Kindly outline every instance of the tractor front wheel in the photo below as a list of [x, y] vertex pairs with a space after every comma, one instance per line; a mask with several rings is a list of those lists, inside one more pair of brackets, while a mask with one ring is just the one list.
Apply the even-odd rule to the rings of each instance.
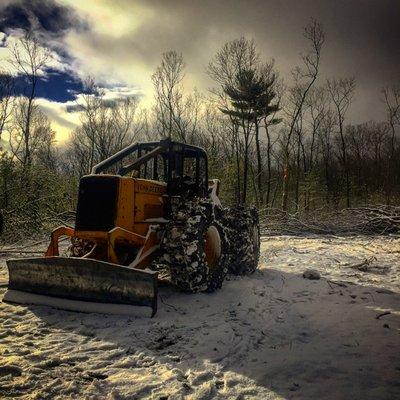
[[165, 261], [169, 268], [171, 282], [181, 290], [185, 292], [213, 291], [221, 287], [227, 271], [227, 236], [223, 225], [220, 221], [220, 210], [209, 201], [203, 199], [183, 203], [173, 211], [171, 221], [167, 224], [161, 246]]

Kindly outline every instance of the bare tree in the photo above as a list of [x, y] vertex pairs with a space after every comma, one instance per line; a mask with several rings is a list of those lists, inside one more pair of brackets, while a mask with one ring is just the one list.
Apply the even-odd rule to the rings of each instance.
[[384, 97], [384, 103], [386, 107], [387, 117], [387, 122], [391, 133], [390, 140], [389, 159], [387, 163], [386, 184], [386, 203], [390, 204], [392, 192], [395, 185], [396, 175], [392, 172], [396, 170], [396, 152], [397, 148], [396, 139], [396, 129], [400, 124], [400, 84], [395, 84], [390, 87], [386, 87], [381, 90]]
[[335, 79], [327, 80], [327, 89], [329, 93], [335, 109], [339, 131], [341, 148], [340, 150], [342, 163], [345, 175], [346, 191], [346, 206], [350, 208], [350, 199], [351, 195], [350, 190], [350, 174], [347, 157], [346, 141], [345, 139], [344, 122], [346, 114], [353, 98], [356, 85], [354, 78], [347, 78]]
[[292, 137], [296, 127], [308, 94], [317, 79], [319, 72], [321, 52], [325, 37], [321, 24], [313, 19], [304, 29], [304, 36], [309, 42], [311, 46], [310, 52], [302, 56], [303, 64], [303, 68], [298, 67], [293, 71], [294, 85], [294, 89], [292, 95], [289, 99], [290, 106], [287, 112], [289, 120], [288, 134], [286, 135], [286, 139], [283, 150], [284, 156], [284, 169], [283, 178], [282, 201], [282, 208], [285, 212], [288, 207], [289, 171], [289, 151]]
[[27, 79], [27, 84], [25, 93], [26, 101], [19, 101], [16, 106], [20, 108], [19, 112], [19, 120], [18, 125], [21, 130], [19, 135], [20, 141], [19, 146], [24, 146], [24, 157], [21, 161], [24, 167], [28, 166], [32, 163], [31, 144], [31, 125], [34, 113], [36, 109], [35, 104], [37, 85], [39, 79], [50, 59], [50, 52], [46, 49], [41, 47], [37, 39], [31, 33], [27, 33], [10, 48], [11, 53], [10, 64], [21, 74]]
[[89, 172], [96, 163], [110, 156], [132, 142], [135, 138], [137, 133], [134, 128], [135, 117], [138, 104], [138, 99], [134, 97], [122, 98], [106, 100], [104, 90], [95, 85], [92, 79], [86, 80], [86, 88], [85, 93], [78, 104], [81, 114], [81, 125], [72, 133], [69, 153], [78, 167], [78, 175], [82, 175]]
[[24, 168], [31, 166], [33, 162], [44, 161], [46, 158], [50, 163], [49, 167], [52, 167], [51, 163], [55, 134], [51, 127], [49, 119], [40, 111], [36, 104], [30, 111], [31, 113], [29, 125], [29, 147], [26, 146], [26, 138], [24, 130], [27, 118], [26, 114], [29, 109], [28, 105], [29, 99], [20, 96], [16, 101], [10, 133], [9, 141], [10, 149], [14, 158], [19, 161]]
[[307, 121], [309, 136], [306, 140], [301, 139], [301, 144], [303, 163], [303, 171], [305, 184], [304, 203], [304, 207], [306, 212], [310, 211], [312, 177], [315, 163], [317, 162], [317, 151], [319, 143], [318, 138], [325, 122], [326, 118], [329, 118], [329, 104], [325, 87], [316, 87], [311, 90], [306, 103]]
[[[217, 52], [212, 61], [208, 64], [207, 72], [221, 87], [225, 87], [227, 85], [234, 85], [238, 73], [244, 70], [252, 70], [258, 65], [260, 57], [255, 44], [254, 40], [249, 40], [243, 37], [229, 42], [228, 42]], [[219, 95], [223, 95], [220, 90], [214, 91]]]
[[156, 119], [160, 126], [160, 132], [161, 136], [172, 137], [182, 136], [182, 132], [176, 132], [179, 128], [178, 118], [179, 110], [182, 106], [183, 96], [183, 91], [182, 82], [184, 75], [185, 64], [182, 55], [174, 51], [170, 51], [163, 54], [161, 62], [152, 76], [152, 79], [155, 90], [155, 96], [156, 102], [155, 111]]
[[321, 160], [320, 167], [323, 172], [323, 180], [325, 183], [325, 203], [329, 206], [333, 203], [337, 209], [337, 202], [336, 187], [334, 179], [335, 175], [334, 164], [334, 128], [336, 124], [336, 119], [334, 114], [329, 106], [322, 120], [318, 132], [318, 140], [321, 151]]
[[153, 110], [153, 114], [155, 118], [155, 127], [160, 137], [167, 137], [194, 144], [198, 141], [199, 118], [202, 112], [203, 104], [203, 98], [199, 91], [195, 89], [192, 94], [185, 94], [183, 84], [185, 65], [182, 55], [174, 51], [170, 51], [163, 54], [161, 62], [152, 76], [152, 79], [155, 91], [155, 106]]
[[390, 127], [391, 131], [391, 158], [393, 158], [395, 150], [395, 146], [396, 126], [400, 125], [400, 84], [389, 87], [382, 88], [382, 93], [384, 97], [384, 103], [386, 107], [388, 123]]
[[[276, 93], [280, 88], [277, 82], [277, 75], [274, 69], [274, 62], [272, 61], [261, 67], [259, 73], [259, 85], [253, 85], [253, 97], [251, 107], [253, 108], [253, 112], [255, 135], [257, 166], [257, 191], [256, 189], [258, 203], [261, 204], [264, 198], [263, 187], [263, 167], [261, 149], [260, 125], [263, 121], [268, 141], [269, 134], [268, 130], [270, 126], [279, 124], [282, 120], [275, 115], [280, 111], [280, 93]], [[269, 201], [270, 183], [270, 172], [269, 170], [267, 184], [267, 202]], [[268, 145], [267, 151], [268, 165], [270, 162], [270, 150]]]

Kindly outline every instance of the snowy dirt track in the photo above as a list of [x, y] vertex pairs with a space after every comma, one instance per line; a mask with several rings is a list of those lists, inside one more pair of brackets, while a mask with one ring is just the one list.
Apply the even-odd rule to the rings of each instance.
[[[19, 306], [0, 303], [0, 398], [41, 398], [188, 399], [393, 399], [400, 398], [400, 239], [389, 237], [278, 237], [262, 238], [262, 252], [259, 271], [248, 277], [229, 277], [221, 290], [213, 294], [184, 295], [165, 288], [160, 289], [159, 310], [154, 319], [69, 312], [42, 306]], [[308, 268], [318, 270], [323, 277], [319, 280], [305, 280], [301, 274]], [[362, 262], [369, 258], [368, 272], [351, 267]], [[4, 258], [0, 268], [0, 279], [7, 280]], [[0, 295], [7, 289], [2, 285]]]

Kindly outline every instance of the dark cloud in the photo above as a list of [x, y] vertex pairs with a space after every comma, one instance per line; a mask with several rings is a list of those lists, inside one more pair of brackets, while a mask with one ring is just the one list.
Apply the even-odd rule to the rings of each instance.
[[[378, 118], [382, 115], [379, 97], [380, 88], [396, 80], [400, 80], [400, 1], [386, 0], [320, 0], [249, 0], [243, 1], [221, 0], [186, 1], [182, 0], [152, 0], [151, 5], [146, 1], [142, 0], [142, 4], [152, 9], [154, 19], [140, 28], [133, 37], [126, 37], [126, 43], [135, 42], [131, 47], [152, 66], [157, 63], [162, 52], [172, 48], [182, 52], [188, 64], [188, 70], [194, 71], [202, 85], [206, 87], [212, 84], [207, 78], [204, 72], [206, 65], [217, 49], [226, 41], [242, 36], [254, 39], [265, 58], [275, 58], [277, 67], [285, 78], [290, 79], [290, 70], [301, 61], [299, 55], [308, 49], [302, 33], [303, 28], [313, 17], [323, 24], [326, 35], [326, 42], [322, 56], [321, 80], [333, 76], [355, 76], [357, 81], [357, 98], [352, 111], [354, 119]], [[120, 0], [128, 8], [129, 0]]]
[[[355, 120], [360, 121], [366, 118], [382, 118], [382, 107], [379, 99], [381, 87], [400, 79], [399, 67], [400, 63], [400, 1], [384, 0], [301, 0], [218, 0], [189, 1], [185, 0], [139, 0], [135, 3], [151, 11], [151, 16], [133, 32], [127, 32], [116, 40], [105, 31], [91, 35], [86, 45], [91, 49], [98, 49], [107, 65], [112, 67], [114, 60], [134, 64], [135, 60], [145, 65], [151, 73], [159, 62], [162, 53], [171, 49], [182, 52], [187, 64], [187, 71], [199, 87], [208, 88], [213, 84], [205, 73], [206, 66], [217, 50], [227, 41], [242, 36], [254, 38], [265, 59], [275, 59], [280, 74], [290, 83], [290, 70], [301, 62], [300, 53], [307, 51], [307, 44], [302, 34], [303, 28], [313, 17], [322, 23], [326, 34], [326, 42], [323, 50], [320, 82], [331, 76], [355, 76], [357, 83], [357, 96], [352, 111]], [[115, 11], [130, 14], [132, 6], [132, 0], [114, 0], [110, 6], [110, 19]]]
[[82, 29], [86, 27], [85, 23], [76, 13], [71, 7], [64, 6], [53, 0], [16, 0], [0, 7], [0, 31], [7, 33], [12, 30], [19, 29], [26, 31], [30, 31], [41, 35], [55, 37], [62, 37], [69, 29]]
[[[50, 69], [46, 69], [45, 76], [41, 77], [37, 90], [38, 97], [42, 97], [51, 100], [59, 102], [63, 102], [75, 99], [75, 95], [82, 89], [83, 85], [81, 81], [75, 77], [75, 73], [68, 68], [69, 62], [73, 58], [68, 52], [62, 41], [65, 34], [71, 30], [84, 30], [88, 28], [85, 21], [77, 14], [73, 8], [62, 5], [53, 0], [13, 0], [0, 5], [0, 32], [6, 33], [0, 44], [3, 47], [7, 45], [7, 37], [11, 34], [18, 30], [32, 34], [38, 39], [42, 46], [46, 47], [56, 52], [64, 66], [63, 72]], [[15, 79], [15, 90], [17, 94], [23, 94], [26, 89], [26, 77], [22, 75], [18, 75]]]
[[[121, 95], [116, 97], [112, 99], [104, 99], [102, 100], [102, 104], [105, 108], [109, 108], [112, 109], [122, 104], [128, 100], [134, 100], [139, 99], [140, 96], [136, 94], [133, 94], [128, 96], [124, 95]], [[84, 107], [80, 104], [76, 103], [78, 104], [70, 104], [66, 106], [66, 111], [69, 113], [77, 112], [85, 110], [84, 109]]]
[[[254, 38], [263, 56], [267, 59], [275, 58], [277, 69], [290, 85], [290, 70], [301, 62], [300, 53], [307, 51], [307, 44], [302, 34], [303, 27], [314, 17], [323, 24], [326, 35], [326, 42], [323, 50], [320, 83], [327, 77], [338, 76], [355, 76], [357, 83], [356, 99], [351, 110], [353, 121], [359, 122], [369, 118], [379, 119], [384, 117], [379, 97], [380, 88], [400, 78], [399, 66], [400, 62], [400, 1], [396, 0], [235, 0], [204, 0], [200, 1], [172, 0], [96, 0], [93, 15], [103, 17], [111, 24], [101, 27], [101, 21], [92, 21], [93, 26], [88, 26], [83, 17], [86, 12], [90, 15], [91, 9], [79, 7], [85, 0], [69, 1], [70, 7], [59, 1], [41, 0], [0, 0], [0, 30], [7, 31], [18, 28], [26, 30], [33, 29], [42, 35], [44, 45], [51, 46], [62, 41], [63, 36], [73, 29], [81, 32], [73, 53], [80, 63], [75, 65], [76, 72], [89, 74], [93, 71], [106, 80], [139, 85], [144, 82], [135, 81], [134, 68], [138, 65], [150, 76], [159, 62], [163, 52], [173, 49], [183, 53], [187, 66], [187, 72], [199, 88], [206, 89], [213, 84], [205, 73], [206, 66], [217, 50], [227, 41], [242, 36]], [[113, 18], [118, 15], [128, 15], [136, 29], [113, 35]], [[61, 45], [57, 53], [64, 55], [68, 48]], [[135, 14], [139, 8], [147, 10], [143, 16]], [[142, 73], [140, 80], [146, 79]], [[147, 82], [147, 88], [151, 87], [151, 83]]]
[[134, 100], [139, 98], [141, 96], [134, 94], [132, 94], [134, 95], [117, 97], [113, 99], [104, 99], [102, 103], [104, 107], [109, 108], [115, 108], [128, 100]]
[[[50, 100], [58, 102], [65, 102], [75, 100], [77, 95], [78, 94], [84, 91], [84, 84], [71, 72], [66, 71], [62, 72], [52, 69], [47, 69], [45, 75], [39, 78], [39, 81], [36, 90], [37, 97], [41, 97]], [[15, 79], [15, 86], [14, 90], [17, 95], [26, 95], [25, 91], [30, 87], [26, 85], [27, 76], [19, 75]]]

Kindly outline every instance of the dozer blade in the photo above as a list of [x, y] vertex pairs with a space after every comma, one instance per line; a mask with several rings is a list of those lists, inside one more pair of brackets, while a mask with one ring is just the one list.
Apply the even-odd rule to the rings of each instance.
[[7, 264], [9, 272], [9, 282], [8, 289], [12, 291], [19, 291], [79, 301], [145, 306], [152, 307], [152, 317], [157, 311], [157, 272], [141, 270], [101, 261], [81, 258], [44, 257], [42, 258], [16, 259], [8, 260]]

